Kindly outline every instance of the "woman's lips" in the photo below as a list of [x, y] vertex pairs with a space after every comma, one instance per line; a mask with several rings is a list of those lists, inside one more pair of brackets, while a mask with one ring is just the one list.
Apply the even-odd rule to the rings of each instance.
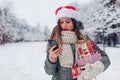
[[68, 31], [68, 29], [64, 29], [64, 31]]

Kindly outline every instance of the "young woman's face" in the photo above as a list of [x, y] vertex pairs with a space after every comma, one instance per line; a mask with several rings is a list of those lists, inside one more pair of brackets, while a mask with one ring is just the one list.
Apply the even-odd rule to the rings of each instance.
[[67, 31], [72, 31], [74, 28], [74, 26], [71, 18], [66, 18], [68, 17], [64, 18], [61, 18], [60, 21], [60, 25], [62, 29], [62, 30]]

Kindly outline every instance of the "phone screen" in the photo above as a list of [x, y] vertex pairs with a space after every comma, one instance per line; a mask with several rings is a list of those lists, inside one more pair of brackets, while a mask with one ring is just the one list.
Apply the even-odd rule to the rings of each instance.
[[58, 48], [58, 46], [57, 41], [53, 39], [49, 39], [48, 41], [50, 45], [51, 48], [52, 46], [56, 45], [56, 48], [55, 46], [54, 50]]

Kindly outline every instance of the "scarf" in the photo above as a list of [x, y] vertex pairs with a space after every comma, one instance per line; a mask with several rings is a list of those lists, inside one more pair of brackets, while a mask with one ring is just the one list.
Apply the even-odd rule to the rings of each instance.
[[[74, 63], [73, 59], [74, 61], [73, 56], [73, 52], [70, 44], [73, 43], [71, 44], [75, 44], [77, 41], [77, 37], [75, 33], [76, 32], [70, 31], [62, 31], [61, 34], [62, 41], [63, 43], [62, 47], [63, 49], [62, 53], [59, 57], [60, 65], [63, 67], [72, 67], [73, 65], [73, 61]], [[76, 53], [75, 52], [75, 54], [76, 54]]]

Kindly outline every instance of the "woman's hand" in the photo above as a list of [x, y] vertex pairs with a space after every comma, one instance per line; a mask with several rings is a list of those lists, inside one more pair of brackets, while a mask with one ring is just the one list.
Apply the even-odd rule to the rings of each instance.
[[57, 58], [61, 53], [62, 52], [62, 48], [59, 48], [54, 50], [54, 48], [57, 46], [55, 45], [49, 49], [49, 55], [53, 58]]

